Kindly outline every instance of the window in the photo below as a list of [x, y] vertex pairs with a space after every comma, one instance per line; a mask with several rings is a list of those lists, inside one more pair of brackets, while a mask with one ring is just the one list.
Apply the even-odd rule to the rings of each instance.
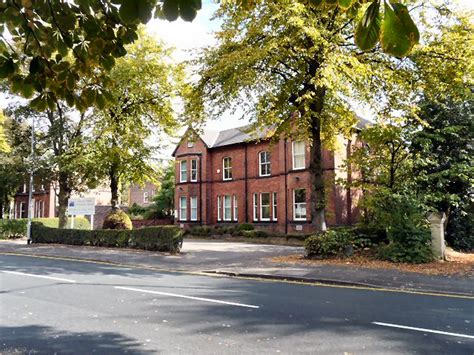
[[187, 219], [187, 198], [185, 197], [180, 197], [179, 204], [179, 220], [182, 221], [186, 221]]
[[277, 221], [277, 193], [275, 192], [273, 193], [272, 204], [272, 219], [275, 221]]
[[187, 161], [180, 161], [180, 182], [186, 182], [187, 180]]
[[232, 219], [231, 212], [232, 214], [231, 197], [230, 195], [226, 195], [225, 197], [224, 195], [224, 200], [223, 217], [224, 221], [231, 221]]
[[194, 146], [194, 142], [188, 140], [187, 145], [188, 148], [193, 148]]
[[20, 218], [25, 218], [29, 217], [27, 216], [27, 212], [26, 203], [25, 202], [21, 202], [20, 205]]
[[41, 218], [43, 217], [44, 205], [44, 201], [40, 200], [35, 202], [35, 212], [34, 214], [35, 218]]
[[270, 219], [270, 193], [261, 193], [260, 196], [260, 220], [263, 221], [269, 221]]
[[292, 153], [293, 169], [295, 170], [300, 169], [304, 169], [305, 167], [305, 146], [304, 142], [293, 142], [292, 145]]
[[191, 221], [197, 221], [197, 197], [190, 197], [190, 209], [191, 213], [190, 217]]
[[271, 164], [270, 159], [271, 161], [271, 155], [268, 151], [263, 151], [259, 153], [259, 168], [260, 166], [259, 172], [259, 176], [270, 176], [271, 174]]
[[223, 180], [232, 180], [232, 160], [230, 157], [227, 157], [223, 158]]
[[234, 221], [238, 221], [238, 211], [237, 196], [235, 195], [233, 195], [233, 206], [234, 210], [233, 213]]
[[25, 183], [23, 184], [23, 188], [22, 192], [25, 193], [27, 192], [27, 184]]
[[258, 220], [258, 204], [257, 197], [258, 197], [256, 193], [254, 193], [253, 196], [253, 220], [256, 221]]
[[191, 179], [190, 177], [191, 182], [195, 182], [197, 181], [198, 171], [198, 163], [197, 159], [193, 159], [192, 161], [191, 159]]
[[149, 196], [148, 192], [144, 192], [143, 195], [143, 202], [145, 203], [149, 203]]
[[221, 221], [221, 196], [217, 196], [217, 220], [220, 221]]
[[306, 220], [306, 193], [305, 189], [295, 189], [294, 192], [294, 220]]
[[45, 184], [41, 184], [40, 186], [40, 190], [44, 191], [45, 190], [44, 185]]

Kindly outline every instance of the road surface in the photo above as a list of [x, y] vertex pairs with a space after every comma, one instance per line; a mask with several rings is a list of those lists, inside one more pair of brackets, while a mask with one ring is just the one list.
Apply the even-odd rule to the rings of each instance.
[[84, 354], [151, 354], [155, 353], [176, 354], [259, 354], [270, 353], [293, 354], [301, 353], [322, 354], [474, 354], [474, 299], [467, 297], [452, 297], [341, 287], [321, 286], [204, 276], [186, 273], [168, 273], [134, 268], [118, 267], [104, 264], [7, 255], [0, 255], [0, 354], [49, 354], [53, 353]]

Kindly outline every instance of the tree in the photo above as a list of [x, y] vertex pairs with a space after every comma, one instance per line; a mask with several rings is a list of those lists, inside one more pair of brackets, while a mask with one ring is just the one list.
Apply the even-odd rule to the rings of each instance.
[[157, 139], [160, 134], [171, 134], [178, 125], [174, 115], [173, 104], [173, 99], [178, 95], [183, 74], [182, 67], [171, 64], [170, 52], [164, 48], [162, 44], [157, 42], [142, 31], [138, 40], [127, 48], [128, 54], [118, 60], [116, 66], [112, 69], [113, 87], [110, 92], [113, 97], [113, 103], [107, 106], [102, 110], [96, 109], [94, 113], [94, 159], [100, 175], [106, 177], [109, 181], [112, 194], [111, 203], [114, 208], [118, 206], [120, 185], [136, 183], [142, 184], [148, 181], [156, 181], [157, 172], [152, 163], [153, 155], [158, 147], [151, 144], [151, 139]]
[[[276, 135], [287, 131], [311, 143], [310, 171], [312, 179], [311, 214], [315, 228], [325, 230], [325, 197], [322, 158], [323, 143], [329, 148], [337, 133], [348, 133], [357, 120], [351, 109], [351, 102], [363, 100], [385, 110], [395, 109], [386, 94], [388, 89], [396, 87], [399, 106], [408, 95], [409, 86], [403, 78], [411, 73], [400, 61], [378, 52], [364, 53], [359, 50], [352, 40], [351, 24], [355, 18], [334, 8], [330, 9], [303, 5], [298, 2], [281, 0], [270, 2], [259, 2], [252, 10], [242, 11], [231, 5], [222, 5], [217, 15], [223, 22], [222, 29], [216, 34], [219, 41], [217, 48], [206, 50], [197, 63], [202, 77], [195, 87], [195, 99], [189, 103], [189, 110], [199, 111], [203, 106], [210, 116], [219, 116], [227, 109], [244, 108], [246, 117], [251, 117], [258, 126], [279, 126]], [[202, 102], [210, 102], [206, 107]]]
[[175, 164], [173, 160], [162, 172], [160, 177], [161, 185], [154, 199], [154, 204], [150, 206], [146, 214], [147, 218], [153, 217], [164, 218], [168, 218], [174, 216], [174, 203], [175, 181]]
[[[114, 65], [115, 59], [126, 55], [125, 45], [132, 43], [138, 38], [138, 25], [149, 21], [153, 15], [173, 21], [180, 17], [187, 21], [192, 21], [201, 7], [201, 0], [78, 0], [72, 1], [32, 0], [2, 0], [0, 4], [0, 79], [6, 78], [11, 86], [11, 90], [28, 98], [36, 95], [31, 104], [40, 111], [53, 107], [56, 100], [66, 101], [68, 105], [82, 111], [86, 109], [85, 96], [77, 92], [77, 87], [85, 76], [94, 80], [89, 87], [95, 91], [94, 104], [101, 108], [109, 97], [107, 90], [108, 72]], [[418, 31], [405, 6], [397, 2], [385, 1], [381, 8], [381, 0], [369, 0], [369, 7], [365, 0], [301, 0], [300, 4], [312, 9], [316, 7], [329, 13], [346, 12], [353, 18], [360, 12], [354, 40], [363, 51], [371, 50], [380, 41], [383, 50], [397, 56], [405, 56], [419, 40]], [[229, 4], [244, 12], [262, 5], [262, 1], [238, 0], [226, 0], [224, 4]], [[280, 9], [285, 12], [292, 2], [280, 4]], [[7, 29], [12, 38], [4, 34]]]
[[[58, 207], [59, 227], [64, 228], [68, 222], [66, 213], [68, 200], [74, 191], [80, 192], [96, 184], [97, 180], [93, 172], [93, 163], [88, 152], [87, 146], [92, 142], [86, 133], [88, 115], [83, 113], [76, 116], [75, 112], [59, 101], [57, 109], [44, 112], [37, 112], [27, 105], [16, 105], [8, 107], [8, 114], [17, 125], [24, 124], [34, 119], [36, 128], [36, 143], [35, 154], [37, 158], [35, 162], [36, 173], [40, 170], [47, 173], [48, 181], [58, 181]], [[18, 142], [18, 146], [30, 141], [30, 132], [22, 142]], [[30, 153], [30, 149], [22, 154], [23, 159], [27, 159]]]
[[[416, 157], [414, 161], [414, 171], [415, 181], [419, 190], [424, 194], [425, 202], [436, 211], [444, 212], [448, 216], [447, 225], [451, 241], [453, 241], [457, 231], [450, 228], [450, 219], [461, 219], [457, 216], [472, 214], [472, 204], [474, 200], [473, 186], [474, 182], [474, 123], [473, 119], [474, 111], [474, 100], [469, 100], [458, 102], [448, 99], [444, 103], [425, 101], [421, 104], [420, 116], [425, 124], [412, 135], [411, 151]], [[466, 234], [465, 238], [471, 238], [471, 248], [474, 247], [473, 237]], [[472, 221], [465, 220], [470, 225]], [[458, 225], [458, 230], [462, 226]], [[462, 239], [460, 234], [458, 239]]]
[[11, 149], [8, 143], [7, 138], [5, 134], [5, 118], [3, 113], [1, 109], [0, 112], [0, 154], [2, 154], [9, 153]]

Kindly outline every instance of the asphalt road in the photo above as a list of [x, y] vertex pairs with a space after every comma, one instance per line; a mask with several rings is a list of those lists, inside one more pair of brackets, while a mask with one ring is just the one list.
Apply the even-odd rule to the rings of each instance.
[[90, 263], [0, 255], [0, 354], [34, 353], [113, 354], [123, 353], [138, 354], [164, 353], [175, 354], [258, 354], [266, 353], [377, 354], [474, 354], [474, 299], [325, 286], [319, 286], [202, 276], [183, 273], [168, 273]]

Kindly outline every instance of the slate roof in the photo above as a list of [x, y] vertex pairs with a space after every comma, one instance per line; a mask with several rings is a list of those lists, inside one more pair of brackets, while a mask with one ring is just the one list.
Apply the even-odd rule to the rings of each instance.
[[204, 130], [200, 137], [206, 144], [209, 148], [213, 148], [236, 144], [259, 139], [266, 138], [268, 133], [270, 132], [270, 129], [262, 129], [255, 131], [252, 125], [245, 125], [247, 126], [238, 127], [224, 130], [220, 131]]
[[[205, 129], [199, 136], [204, 142], [208, 148], [215, 148], [257, 140], [271, 137], [273, 129], [271, 127], [255, 130], [254, 125], [246, 125], [240, 127], [232, 128], [220, 131], [210, 130]], [[374, 123], [366, 119], [360, 117], [355, 127], [358, 129], [363, 129]], [[172, 155], [174, 156], [176, 149]]]

